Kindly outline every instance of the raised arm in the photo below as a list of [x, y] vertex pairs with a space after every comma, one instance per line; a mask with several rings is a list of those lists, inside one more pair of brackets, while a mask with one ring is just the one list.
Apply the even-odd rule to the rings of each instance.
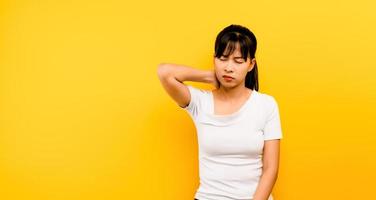
[[191, 97], [187, 86], [182, 82], [187, 81], [202, 82], [206, 83], [210, 83], [214, 85], [216, 84], [216, 80], [214, 70], [202, 70], [183, 65], [172, 64], [166, 63], [162, 63], [158, 65], [157, 72], [158, 76], [163, 87], [171, 98], [181, 107], [185, 107], [189, 104]]

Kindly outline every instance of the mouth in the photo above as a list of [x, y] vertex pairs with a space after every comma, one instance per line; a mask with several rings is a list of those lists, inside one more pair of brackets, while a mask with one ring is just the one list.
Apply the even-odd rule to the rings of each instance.
[[223, 77], [225, 81], [230, 82], [234, 79], [234, 78], [230, 76], [224, 75]]
[[235, 79], [233, 77], [225, 75], [223, 75], [223, 78], [228, 79]]

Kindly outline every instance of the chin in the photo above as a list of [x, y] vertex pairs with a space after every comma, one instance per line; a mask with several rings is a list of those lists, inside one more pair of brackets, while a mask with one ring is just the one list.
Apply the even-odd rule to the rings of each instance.
[[221, 86], [225, 88], [229, 88], [228, 89], [237, 87], [239, 84], [235, 83], [231, 82], [233, 83], [221, 83]]

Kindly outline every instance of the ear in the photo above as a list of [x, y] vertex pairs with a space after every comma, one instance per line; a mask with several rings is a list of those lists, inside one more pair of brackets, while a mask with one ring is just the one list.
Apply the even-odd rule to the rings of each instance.
[[256, 64], [256, 60], [257, 59], [253, 58], [250, 63], [250, 64], [248, 68], [248, 72], [249, 72], [253, 69], [255, 64]]

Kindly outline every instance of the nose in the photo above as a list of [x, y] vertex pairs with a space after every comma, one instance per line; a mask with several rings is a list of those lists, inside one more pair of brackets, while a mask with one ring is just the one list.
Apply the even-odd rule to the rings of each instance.
[[227, 64], [225, 68], [223, 69], [227, 72], [233, 72], [233, 69], [232, 64]]
[[226, 73], [230, 73], [234, 71], [230, 70], [229, 71], [226, 67], [225, 71]]

